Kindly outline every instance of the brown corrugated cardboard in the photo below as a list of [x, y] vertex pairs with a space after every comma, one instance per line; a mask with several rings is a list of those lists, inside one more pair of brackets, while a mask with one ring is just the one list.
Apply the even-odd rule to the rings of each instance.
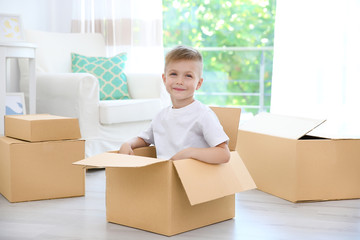
[[263, 191], [293, 202], [330, 200], [360, 198], [360, 193], [360, 139], [330, 139], [323, 136], [314, 136], [313, 132], [323, 124], [324, 120], [316, 120], [262, 113], [241, 125], [238, 133], [237, 150], [244, 162], [259, 189]]
[[0, 193], [11, 202], [15, 202], [79, 196], [83, 196], [85, 192], [85, 174], [84, 169], [79, 166], [72, 165], [73, 162], [84, 158], [84, 140], [78, 140], [54, 141], [32, 143], [6, 137], [0, 137]]
[[194, 205], [216, 199], [236, 193], [248, 190], [248, 186], [254, 186], [252, 179], [248, 173], [239, 156], [236, 152], [231, 152], [231, 162], [228, 164], [215, 165], [209, 164], [205, 164], [199, 161], [189, 159], [178, 161], [174, 161], [173, 163], [181, 181], [191, 205]]
[[[236, 151], [232, 151], [230, 160], [227, 164], [212, 165], [190, 159], [186, 159], [177, 161], [156, 159], [155, 147], [135, 149], [135, 155], [126, 155], [114, 153], [106, 153], [91, 157], [74, 163], [79, 165], [101, 167], [106, 167], [106, 195], [107, 221], [116, 223], [149, 231], [169, 236], [207, 225], [233, 218], [235, 214], [235, 193], [251, 189], [256, 187], [250, 175]], [[236, 138], [240, 109], [229, 109], [215, 108], [215, 113], [220, 114], [219, 118], [230, 138], [231, 151], [236, 145]]]
[[77, 139], [81, 138], [78, 119], [51, 115], [47, 114], [34, 114], [30, 115], [11, 115], [5, 116], [5, 136], [15, 138], [32, 142], [44, 141], [59, 140], [64, 140]]

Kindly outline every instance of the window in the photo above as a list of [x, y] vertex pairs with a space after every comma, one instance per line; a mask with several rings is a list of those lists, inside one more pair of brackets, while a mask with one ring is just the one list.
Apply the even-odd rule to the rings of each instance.
[[218, 0], [214, 1], [208, 0], [163, 0], [163, 36], [164, 46], [166, 50], [180, 44], [195, 47], [203, 53], [204, 63], [204, 84], [197, 92], [195, 97], [204, 103], [210, 105], [241, 107], [246, 112], [250, 112], [255, 114], [260, 111], [268, 111], [270, 106], [273, 49], [275, 9], [275, 0]]

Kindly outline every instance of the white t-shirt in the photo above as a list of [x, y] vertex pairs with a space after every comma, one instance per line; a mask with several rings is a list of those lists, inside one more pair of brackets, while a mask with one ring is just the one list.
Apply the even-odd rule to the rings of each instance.
[[216, 115], [209, 107], [196, 100], [188, 106], [179, 109], [175, 109], [170, 106], [160, 111], [152, 121], [150, 127], [139, 135], [145, 142], [156, 145], [157, 154], [157, 158], [162, 159], [169, 159], [180, 151], [189, 147], [202, 148], [214, 147], [224, 142], [227, 142], [229, 139], [225, 132]]

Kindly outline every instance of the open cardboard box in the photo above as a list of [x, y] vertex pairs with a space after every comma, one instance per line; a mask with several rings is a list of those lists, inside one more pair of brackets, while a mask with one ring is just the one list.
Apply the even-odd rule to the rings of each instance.
[[321, 134], [316, 134], [317, 130], [323, 124], [325, 120], [318, 120], [277, 115], [266, 113], [261, 113], [250, 120], [240, 125], [236, 149], [239, 153], [259, 189], [263, 191], [293, 202], [360, 198], [360, 140], [335, 138]]
[[106, 167], [106, 213], [108, 221], [169, 236], [200, 227], [233, 218], [235, 214], [235, 193], [251, 189], [256, 187], [250, 175], [235, 149], [237, 131], [241, 109], [213, 108], [230, 139], [229, 146], [231, 153], [231, 160], [225, 164], [213, 165], [190, 159], [186, 159], [177, 161], [157, 159], [155, 148], [151, 147], [136, 149], [134, 156], [119, 154], [112, 152], [100, 154], [74, 163], [78, 165], [100, 167]]

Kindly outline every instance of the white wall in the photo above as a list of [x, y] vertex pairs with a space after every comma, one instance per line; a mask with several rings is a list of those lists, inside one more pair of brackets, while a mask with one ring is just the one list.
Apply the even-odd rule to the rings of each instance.
[[[19, 15], [22, 21], [23, 29], [27, 29], [57, 32], [70, 32], [71, 28], [72, 8], [73, 0], [0, 0], [0, 14], [12, 14]], [[14, 92], [19, 91], [19, 72], [16, 60], [8, 59], [9, 62], [7, 72], [7, 92]]]
[[0, 0], [0, 13], [20, 15], [22, 20], [23, 27], [26, 29], [40, 30], [44, 31], [65, 32], [70, 32], [72, 12], [72, 8], [73, 0]]

